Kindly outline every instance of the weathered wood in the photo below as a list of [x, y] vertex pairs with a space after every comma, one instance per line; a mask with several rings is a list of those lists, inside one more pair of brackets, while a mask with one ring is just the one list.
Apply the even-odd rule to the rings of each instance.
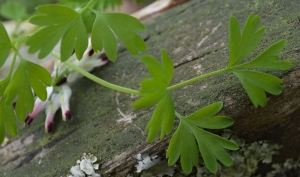
[[[281, 54], [281, 59], [293, 62], [292, 71], [282, 72], [273, 71], [269, 72], [284, 79], [284, 92], [278, 96], [268, 96], [268, 101], [265, 107], [254, 107], [236, 78], [231, 74], [225, 74], [194, 83], [190, 85], [172, 92], [176, 103], [176, 110], [182, 114], [187, 115], [210, 103], [217, 101], [224, 101], [224, 107], [221, 113], [234, 119], [235, 123], [231, 128], [234, 133], [248, 143], [261, 140], [271, 140], [284, 146], [274, 158], [273, 163], [282, 163], [288, 158], [300, 156], [300, 140], [299, 136], [300, 110], [300, 70], [300, 50], [299, 46], [300, 36], [300, 27], [299, 14], [300, 4], [298, 0], [281, 1], [277, 0], [268, 0], [264, 1], [254, 0], [245, 1], [233, 0], [222, 1], [216, 0], [194, 0], [162, 15], [146, 23], [148, 30], [146, 35], [147, 53], [159, 58], [160, 54], [160, 48], [164, 48], [175, 62], [175, 75], [172, 83], [177, 83], [197, 75], [210, 72], [214, 70], [224, 68], [228, 61], [228, 21], [230, 16], [235, 15], [243, 24], [247, 17], [252, 12], [262, 18], [262, 24], [266, 29], [266, 33], [252, 57], [263, 51], [271, 44], [281, 39], [288, 39], [288, 45]], [[137, 153], [156, 153], [163, 157], [167, 146], [169, 138], [151, 143], [146, 143], [145, 127], [151, 116], [152, 108], [139, 111], [131, 109], [131, 104], [136, 98], [104, 88], [86, 79], [82, 79], [73, 86], [73, 95], [71, 99], [71, 107], [74, 117], [72, 121], [66, 122], [61, 121], [61, 117], [58, 113], [55, 124], [55, 133], [48, 135], [44, 133], [44, 115], [40, 115], [30, 126], [20, 130], [18, 137], [12, 138], [10, 143], [0, 150], [0, 174], [8, 176], [65, 176], [83, 152], [89, 152], [98, 157], [101, 165], [101, 172], [105, 176], [123, 176], [134, 171], [136, 160], [132, 156]], [[147, 74], [138, 57], [131, 56], [127, 51], [121, 50], [116, 63], [111, 63], [96, 70], [94, 74], [110, 82], [133, 88], [138, 90], [139, 83]], [[132, 123], [117, 122], [125, 116], [134, 118]], [[260, 173], [265, 173], [264, 169], [260, 169]]]

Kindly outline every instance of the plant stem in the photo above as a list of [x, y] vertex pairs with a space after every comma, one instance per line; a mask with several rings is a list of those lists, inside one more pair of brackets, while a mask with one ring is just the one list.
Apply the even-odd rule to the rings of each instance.
[[78, 72], [91, 80], [99, 84], [111, 89], [126, 93], [130, 94], [139, 95], [139, 91], [137, 90], [130, 89], [125, 87], [123, 87], [110, 83], [99, 78], [86, 71], [78, 66], [77, 66], [71, 62], [67, 61], [64, 63], [66, 64], [74, 70]]
[[167, 88], [167, 90], [171, 90], [187, 85], [202, 79], [216, 75], [227, 72], [233, 69], [231, 68], [226, 68], [219, 70], [206, 74], [196, 77], [186, 81], [182, 82], [178, 84], [176, 84]]
[[16, 59], [18, 55], [18, 50], [15, 48], [13, 48], [14, 52], [13, 60], [12, 61], [9, 72], [7, 78], [11, 78], [11, 76], [13, 72], [14, 67], [16, 60]]
[[185, 117], [179, 114], [179, 113], [175, 111], [175, 115], [180, 119], [184, 118]]
[[88, 4], [83, 8], [80, 10], [80, 14], [82, 14], [88, 10], [89, 10], [90, 6], [94, 3], [95, 0], [90, 0]]

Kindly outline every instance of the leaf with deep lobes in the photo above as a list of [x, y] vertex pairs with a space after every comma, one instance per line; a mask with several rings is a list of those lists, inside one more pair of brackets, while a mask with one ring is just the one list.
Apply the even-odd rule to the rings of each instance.
[[46, 100], [47, 96], [47, 92], [45, 86], [51, 86], [51, 77], [47, 70], [40, 66], [34, 63], [28, 61], [24, 59], [22, 59], [18, 67], [14, 73], [7, 87], [4, 92], [5, 100], [5, 105], [11, 105], [17, 97], [16, 108], [16, 115], [20, 121], [24, 121], [27, 113], [32, 112], [34, 104], [34, 99], [32, 89], [38, 97], [42, 100]]
[[36, 31], [28, 40], [26, 44], [29, 46], [29, 53], [34, 53], [39, 51], [38, 58], [43, 58], [47, 56], [53, 49], [59, 41], [62, 38], [61, 53], [61, 60], [66, 61], [71, 55], [75, 48], [76, 55], [78, 59], [81, 59], [83, 54], [87, 47], [88, 43], [87, 32], [82, 19], [82, 14], [81, 14], [70, 8], [62, 5], [53, 4], [51, 5], [43, 5], [36, 8], [39, 13], [38, 13], [31, 18], [29, 22], [43, 27]]
[[130, 53], [134, 55], [138, 55], [138, 51], [144, 52], [146, 49], [145, 41], [144, 43], [143, 39], [135, 32], [139, 31], [143, 31], [147, 28], [137, 19], [129, 15], [120, 13], [107, 13], [91, 10], [96, 14], [96, 18], [93, 26], [92, 35], [92, 46], [95, 51], [101, 51], [103, 47], [106, 53], [106, 54], [111, 61], [116, 61], [117, 53], [117, 43], [115, 38], [115, 34], [119, 38]]
[[233, 72], [238, 78], [246, 91], [252, 102], [256, 107], [259, 105], [264, 106], [266, 103], [266, 96], [264, 92], [265, 91], [269, 93], [274, 95], [278, 95], [282, 92], [282, 88], [281, 83], [282, 85], [282, 80], [276, 77], [269, 74], [264, 73], [255, 71], [243, 70], [235, 70], [237, 71], [233, 71]]
[[218, 102], [205, 107], [186, 117], [179, 115], [180, 121], [179, 126], [173, 135], [170, 141], [166, 156], [167, 156], [169, 165], [173, 165], [178, 159], [180, 156], [181, 165], [185, 173], [191, 173], [192, 167], [198, 165], [198, 155], [199, 150], [206, 166], [210, 172], [215, 173], [217, 172], [217, 159], [226, 166], [229, 166], [233, 164], [233, 160], [224, 149], [237, 150], [238, 146], [234, 143], [226, 139], [219, 136], [206, 131], [201, 128], [215, 128], [213, 129], [225, 128], [233, 124], [233, 120], [231, 118], [223, 116], [215, 116], [222, 108], [222, 102]]
[[239, 23], [236, 18], [237, 17], [231, 17], [230, 20], [229, 30], [230, 34], [229, 41], [229, 51], [230, 55], [229, 66], [230, 67], [235, 65], [250, 55], [253, 51], [258, 45], [259, 44], [264, 33], [264, 28], [258, 28], [260, 24], [260, 17], [258, 16], [254, 16], [254, 14], [250, 14], [248, 18], [244, 28], [242, 32], [240, 31], [240, 27]]
[[161, 132], [160, 139], [164, 138], [164, 136], [170, 133], [173, 127], [174, 123], [175, 114], [174, 103], [172, 97], [169, 93], [166, 93], [165, 95], [159, 102], [155, 109], [150, 121], [149, 122], [146, 128], [147, 131], [149, 132], [148, 135], [147, 141], [150, 142], [154, 140], [157, 135], [159, 131]]

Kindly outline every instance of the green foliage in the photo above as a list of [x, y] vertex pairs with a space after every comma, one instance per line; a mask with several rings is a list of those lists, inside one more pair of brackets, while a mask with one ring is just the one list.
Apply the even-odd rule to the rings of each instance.
[[[88, 45], [87, 31], [83, 19], [83, 12], [78, 12], [68, 7], [55, 4], [53, 5], [45, 5], [37, 7], [38, 13], [31, 18], [30, 22], [36, 25], [43, 26], [42, 28], [37, 31], [28, 39], [27, 44], [29, 47], [29, 52], [32, 53], [39, 51], [39, 58], [44, 58], [51, 52], [56, 44], [62, 39], [62, 42], [60, 50], [62, 61], [66, 61], [72, 54], [75, 47], [76, 57], [80, 60]], [[115, 38], [115, 33], [132, 55], [138, 55], [138, 50], [142, 51], [146, 51], [146, 46], [142, 38], [134, 32], [137, 31], [142, 31], [146, 29], [144, 25], [138, 20], [126, 14], [114, 13], [105, 13], [91, 9], [90, 9], [96, 16], [92, 30], [92, 46], [95, 51], [100, 51], [104, 48], [109, 59], [116, 62], [117, 54], [117, 42]]]
[[277, 95], [281, 93], [282, 89], [283, 88], [279, 85], [283, 82], [280, 79], [268, 74], [260, 72], [244, 70], [246, 69], [259, 68], [265, 69], [286, 70], [290, 69], [292, 65], [291, 62], [285, 61], [280, 61], [279, 54], [283, 49], [286, 45], [286, 40], [281, 40], [276, 42], [254, 59], [248, 62], [238, 65], [237, 64], [249, 56], [258, 45], [259, 44], [264, 33], [264, 28], [258, 28], [260, 24], [260, 18], [251, 14], [248, 18], [244, 28], [242, 32], [241, 32], [239, 23], [235, 17], [230, 17], [230, 28], [229, 26], [230, 36], [229, 46], [230, 58], [228, 68], [237, 76], [247, 93], [251, 100], [255, 107], [256, 106], [261, 105], [262, 106], [266, 104], [266, 98], [265, 91], [274, 95]]
[[161, 65], [154, 57], [150, 56], [145, 56], [141, 58], [141, 60], [148, 70], [151, 75], [151, 79], [146, 79], [142, 81], [140, 91], [141, 98], [134, 102], [133, 107], [139, 109], [149, 107], [157, 104], [153, 114], [146, 128], [149, 132], [147, 140], [149, 142], [154, 140], [158, 133], [161, 128], [161, 133], [160, 138], [162, 139], [165, 135], [170, 133], [173, 127], [175, 114], [174, 106], [174, 102], [171, 95], [167, 89], [167, 87], [170, 83], [172, 79], [174, 70], [173, 63], [169, 56], [167, 54], [165, 50], [162, 50], [161, 53], [162, 61]]
[[[95, 51], [100, 51], [104, 48], [107, 56], [111, 61], [116, 61], [117, 55], [117, 42], [115, 38], [115, 35], [121, 40], [129, 52], [134, 55], [138, 55], [138, 50], [143, 52], [146, 50], [146, 46], [142, 38], [133, 31], [144, 31], [146, 28], [140, 21], [133, 17], [129, 15], [120, 13], [105, 13], [93, 10], [92, 10], [96, 15], [96, 19], [93, 26], [92, 33], [92, 46]], [[102, 29], [100, 34], [99, 29]]]
[[4, 27], [2, 23], [0, 23], [0, 68], [2, 67], [6, 60], [9, 54], [12, 47], [13, 47], [7, 33], [5, 28]]
[[237, 76], [250, 98], [254, 105], [255, 106], [261, 105], [262, 106], [266, 104], [266, 96], [264, 92], [265, 91], [271, 94], [275, 95], [279, 95], [282, 91], [282, 86], [279, 84], [282, 84], [282, 80], [276, 77], [269, 74], [264, 73], [255, 71], [241, 70], [237, 70], [232, 72]]
[[226, 166], [230, 166], [233, 164], [233, 160], [229, 155], [224, 149], [237, 150], [238, 146], [234, 143], [228, 140], [204, 130], [201, 128], [216, 129], [220, 129], [225, 128], [233, 124], [233, 120], [231, 118], [224, 116], [213, 116], [217, 113], [222, 109], [222, 102], [218, 102], [205, 107], [190, 115], [186, 117], [178, 115], [180, 119], [180, 123], [179, 126], [172, 137], [166, 154], [169, 159], [168, 160], [169, 165], [173, 165], [178, 159], [180, 157], [181, 166], [185, 173], [189, 173], [192, 171], [192, 167], [198, 165], [198, 152], [200, 151], [205, 163], [207, 168], [213, 173], [216, 173], [218, 168], [216, 159]]
[[[226, 166], [233, 165], [233, 160], [225, 150], [237, 150], [238, 146], [234, 143], [203, 129], [221, 129], [233, 125], [233, 119], [225, 116], [216, 116], [223, 107], [221, 102], [214, 103], [199, 110], [188, 116], [184, 117], [175, 112], [175, 105], [170, 90], [180, 87], [210, 76], [227, 72], [232, 72], [240, 81], [255, 106], [267, 104], [265, 92], [275, 95], [282, 93], [282, 80], [269, 74], [250, 70], [254, 68], [284, 70], [288, 70], [291, 66], [290, 62], [280, 60], [279, 54], [286, 45], [286, 40], [281, 40], [275, 43], [251, 61], [241, 63], [244, 59], [248, 58], [260, 42], [264, 33], [264, 28], [260, 28], [260, 18], [251, 14], [248, 18], [242, 32], [238, 20], [234, 17], [230, 17], [229, 33], [229, 51], [230, 55], [228, 67], [169, 87], [173, 77], [174, 71], [173, 62], [165, 50], [161, 50], [161, 63], [155, 58], [148, 55], [140, 58], [152, 77], [143, 80], [139, 91], [114, 85], [93, 76], [68, 61], [65, 64], [78, 71], [84, 75], [95, 80], [99, 83], [110, 88], [132, 94], [137, 94], [142, 96], [131, 105], [137, 109], [141, 109], [156, 106], [149, 122], [146, 127], [148, 133], [147, 142], [154, 141], [160, 131], [160, 139], [171, 133], [174, 125], [175, 113], [180, 120], [179, 125], [172, 137], [166, 154], [169, 165], [173, 165], [180, 158], [182, 169], [187, 173], [191, 173], [193, 166], [198, 165], [200, 153], [209, 171], [216, 173], [218, 169], [217, 160]], [[60, 57], [61, 62], [67, 61], [75, 49], [77, 59], [81, 59], [88, 46], [88, 32], [91, 32], [91, 43], [95, 52], [100, 51], [104, 48], [106, 54], [111, 61], [116, 62], [118, 50], [116, 37], [120, 40], [131, 54], [135, 55], [146, 50], [145, 42], [136, 32], [147, 30], [145, 26], [138, 20], [128, 15], [119, 13], [106, 13], [101, 11], [108, 7], [114, 7], [121, 4], [120, 0], [91, 1], [87, 0], [61, 0], [62, 5], [45, 5], [37, 7], [37, 13], [31, 17], [30, 22], [41, 27], [34, 33], [30, 37], [27, 41], [30, 53], [39, 52], [39, 58], [43, 58], [51, 52], [57, 43], [61, 40]], [[10, 40], [4, 27], [0, 23], [0, 68], [4, 64], [11, 50], [15, 52], [11, 69], [7, 77], [0, 82], [0, 142], [4, 140], [6, 130], [14, 137], [17, 133], [17, 126], [16, 119], [24, 121], [26, 114], [32, 112], [34, 105], [34, 94], [42, 100], [46, 100], [47, 96], [46, 86], [51, 86], [51, 78], [49, 72], [40, 66], [24, 59], [18, 52], [18, 43], [14, 46]], [[1, 7], [0, 13], [11, 19], [18, 20], [26, 15], [25, 9], [16, 3], [9, 2]], [[20, 62], [19, 66], [14, 70], [14, 65], [18, 55]], [[17, 98], [15, 110], [12, 104]], [[26, 40], [25, 36], [18, 41]], [[77, 6], [82, 10], [74, 10]]]
[[22, 59], [18, 67], [14, 73], [9, 84], [4, 92], [5, 100], [5, 105], [11, 105], [17, 96], [16, 110], [16, 114], [19, 120], [23, 122], [26, 117], [26, 113], [32, 112], [34, 104], [34, 99], [33, 94], [31, 88], [34, 92], [41, 100], [46, 100], [47, 96], [47, 92], [44, 85], [51, 86], [51, 77], [47, 70], [40, 66], [24, 59]]
[[45, 5], [37, 7], [38, 14], [34, 15], [30, 20], [30, 22], [36, 25], [43, 26], [40, 30], [36, 31], [27, 41], [27, 45], [29, 45], [29, 52], [34, 53], [40, 50], [38, 57], [43, 58], [47, 56], [53, 49], [54, 47], [59, 41], [62, 37], [61, 54], [61, 60], [66, 61], [71, 55], [75, 47], [77, 59], [81, 59], [83, 54], [86, 49], [88, 45], [87, 33], [83, 22], [81, 14], [70, 8], [65, 6], [57, 5]]
[[10, 20], [14, 20], [17, 21], [22, 20], [26, 18], [27, 18], [28, 14], [27, 14], [25, 6], [19, 3], [11, 1], [6, 1], [5, 3], [1, 5], [0, 10], [0, 14], [4, 17]]

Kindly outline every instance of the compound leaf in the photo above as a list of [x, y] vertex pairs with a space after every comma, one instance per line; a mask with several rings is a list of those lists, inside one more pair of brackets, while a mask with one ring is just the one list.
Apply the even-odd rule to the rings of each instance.
[[229, 32], [230, 32], [229, 43], [229, 50], [230, 56], [229, 67], [230, 67], [238, 63], [242, 60], [249, 56], [252, 52], [258, 45], [259, 44], [264, 33], [264, 28], [258, 28], [260, 24], [260, 17], [258, 16], [254, 16], [254, 14], [250, 14], [248, 18], [244, 28], [242, 32], [240, 31], [240, 27], [237, 19], [233, 15], [230, 19]]
[[175, 114], [174, 103], [171, 95], [167, 89], [167, 87], [172, 80], [174, 68], [173, 67], [173, 63], [169, 56], [167, 55], [166, 51], [163, 50], [161, 51], [162, 61], [161, 65], [155, 58], [151, 56], [142, 56], [141, 60], [148, 70], [151, 76], [151, 78], [146, 79], [141, 82], [141, 87], [139, 92], [142, 97], [133, 103], [133, 108], [139, 109], [149, 107], [157, 104], [153, 114], [146, 128], [147, 131], [149, 132], [147, 140], [149, 142], [154, 140], [160, 130], [161, 134], [160, 137], [161, 139], [166, 135], [170, 133], [173, 127]]
[[27, 112], [32, 112], [34, 104], [34, 99], [33, 94], [31, 88], [41, 100], [46, 100], [47, 96], [47, 92], [45, 86], [45, 85], [50, 86], [51, 84], [51, 77], [47, 70], [40, 66], [34, 63], [28, 61], [24, 59], [22, 59], [18, 67], [14, 73], [11, 79], [9, 84], [4, 92], [5, 100], [5, 105], [11, 105], [17, 97], [16, 110], [16, 114], [18, 118], [21, 122], [25, 120]]
[[[201, 128], [225, 128], [233, 124], [233, 120], [231, 118], [223, 116], [213, 116], [221, 110], [222, 106], [222, 102], [218, 102], [211, 105], [205, 107], [194, 113], [189, 116], [185, 117], [178, 115], [180, 119], [180, 123], [179, 126], [171, 138], [169, 146], [167, 152], [168, 161], [169, 165], [173, 165], [178, 159], [180, 157], [181, 164], [183, 169], [186, 173], [190, 173], [192, 169], [193, 165], [197, 165], [198, 161], [194, 158], [198, 158], [198, 149], [194, 147], [196, 147], [196, 142], [197, 142], [199, 150], [209, 171], [213, 173], [217, 173], [217, 159], [226, 166], [229, 166], [233, 164], [233, 160], [224, 149], [237, 150], [238, 146], [234, 143], [226, 139], [219, 136], [206, 131]], [[210, 122], [209, 119], [213, 119]]]
[[265, 91], [271, 94], [275, 95], [279, 95], [282, 91], [282, 86], [279, 84], [282, 84], [282, 80], [276, 77], [269, 74], [264, 73], [255, 71], [241, 70], [235, 70], [237, 71], [233, 71], [233, 72], [238, 78], [246, 91], [252, 102], [256, 107], [259, 105], [264, 106], [266, 103], [266, 96], [264, 92]]
[[31, 18], [30, 21], [32, 23], [43, 27], [35, 32], [32, 36], [28, 39], [27, 44], [29, 47], [29, 53], [34, 53], [40, 50], [38, 57], [43, 58], [48, 55], [59, 41], [62, 38], [61, 53], [61, 60], [66, 61], [71, 55], [75, 47], [76, 55], [78, 59], [81, 59], [84, 52], [88, 45], [88, 41], [87, 34], [82, 18], [81, 14], [70, 8], [62, 5], [53, 4], [51, 5], [43, 5], [36, 8], [39, 13]]
[[143, 31], [147, 29], [140, 21], [133, 17], [129, 15], [120, 13], [106, 13], [92, 10], [90, 10], [96, 14], [96, 18], [93, 25], [92, 34], [92, 46], [95, 51], [101, 51], [103, 47], [106, 53], [106, 54], [111, 61], [116, 61], [117, 53], [117, 43], [115, 37], [115, 35], [122, 41], [124, 45], [131, 54], [136, 55], [138, 54], [138, 50], [143, 52], [147, 49], [145, 43], [141, 37], [134, 32], [137, 31]]
[[0, 68], [2, 67], [6, 60], [10, 52], [10, 49], [13, 47], [9, 38], [6, 30], [1, 22], [0, 23]]

